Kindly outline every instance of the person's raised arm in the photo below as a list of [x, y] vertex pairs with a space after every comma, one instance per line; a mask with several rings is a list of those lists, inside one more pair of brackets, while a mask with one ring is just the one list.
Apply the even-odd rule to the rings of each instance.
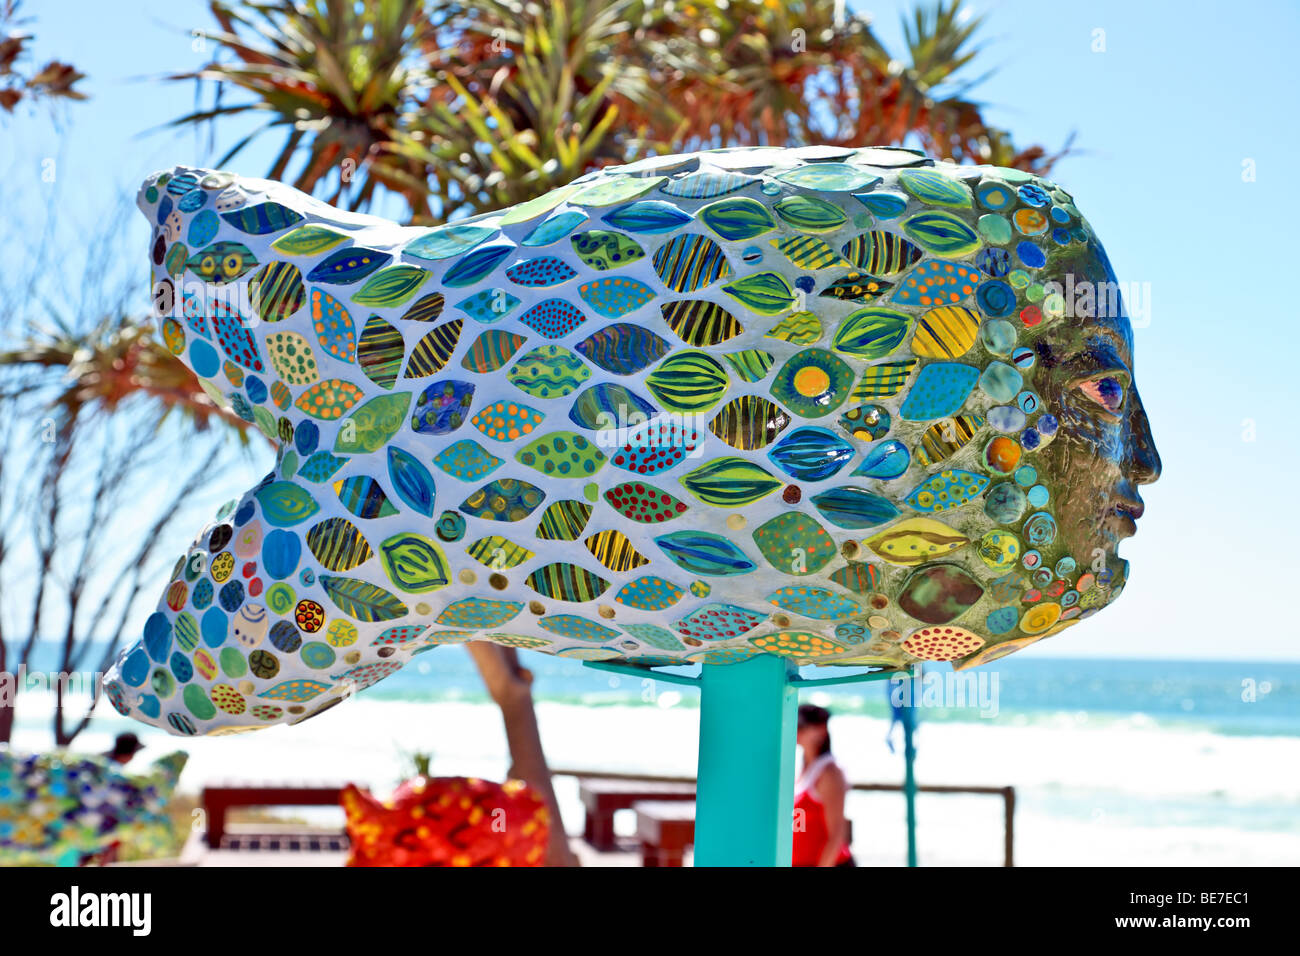
[[823, 805], [828, 837], [817, 866], [828, 867], [835, 867], [841, 848], [846, 842], [845, 800], [847, 791], [847, 781], [841, 769], [835, 765], [831, 765], [821, 775], [816, 784], [818, 795]]

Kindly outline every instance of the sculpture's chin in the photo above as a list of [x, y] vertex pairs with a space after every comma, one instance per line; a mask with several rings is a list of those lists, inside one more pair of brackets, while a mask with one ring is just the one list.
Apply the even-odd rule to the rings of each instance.
[[1137, 527], [1136, 520], [1130, 515], [1118, 509], [1114, 509], [1102, 516], [1101, 523], [1102, 535], [1109, 545], [1108, 550], [1113, 550], [1123, 540], [1133, 536], [1137, 533]]
[[1113, 549], [1106, 554], [1105, 563], [1105, 570], [1097, 575], [1101, 584], [1113, 590], [1123, 585], [1127, 580], [1129, 569], [1129, 562], [1118, 555], [1117, 550]]
[[1073, 502], [1066, 500], [1058, 513], [1062, 534], [1069, 553], [1077, 556], [1081, 562], [1086, 563], [1099, 554], [1105, 554], [1108, 559], [1114, 556], [1121, 542], [1136, 535], [1144, 506], [1128, 501], [1112, 505], [1113, 495], [1102, 495], [1103, 502], [1096, 510], [1080, 515], [1074, 511]]

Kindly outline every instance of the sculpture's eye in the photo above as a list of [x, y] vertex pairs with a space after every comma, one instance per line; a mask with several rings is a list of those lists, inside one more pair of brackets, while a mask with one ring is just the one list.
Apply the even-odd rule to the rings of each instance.
[[227, 276], [235, 276], [240, 271], [242, 264], [242, 257], [237, 254], [233, 253], [226, 256], [223, 262], [223, 267]]
[[1111, 415], [1118, 416], [1123, 409], [1128, 391], [1127, 375], [1116, 373], [1078, 382], [1075, 387], [1092, 401]]

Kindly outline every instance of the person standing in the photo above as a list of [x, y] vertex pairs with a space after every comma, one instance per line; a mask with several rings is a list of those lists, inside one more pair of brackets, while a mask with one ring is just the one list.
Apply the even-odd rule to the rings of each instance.
[[848, 845], [848, 826], [845, 814], [845, 800], [848, 789], [847, 779], [832, 755], [828, 724], [831, 714], [826, 708], [804, 703], [798, 710], [797, 741], [803, 756], [802, 770], [796, 782], [792, 866], [844, 867], [856, 865]]
[[117, 735], [112, 748], [104, 754], [105, 758], [120, 765], [124, 765], [130, 762], [134, 755], [144, 748], [136, 734], [127, 732]]

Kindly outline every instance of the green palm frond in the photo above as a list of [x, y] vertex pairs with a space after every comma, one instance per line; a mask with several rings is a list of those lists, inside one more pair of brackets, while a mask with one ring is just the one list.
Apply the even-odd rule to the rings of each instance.
[[[360, 5], [347, 0], [211, 0], [217, 56], [202, 69], [176, 78], [210, 82], [252, 97], [238, 102], [217, 101], [175, 121], [176, 125], [210, 124], [262, 110], [269, 119], [234, 145], [223, 161], [269, 133], [285, 135], [270, 174], [357, 210], [369, 206], [382, 189], [401, 195], [417, 223], [447, 221], [534, 198], [597, 167], [650, 155], [733, 145], [910, 144], [955, 161], [997, 163], [1046, 172], [1059, 157], [1038, 146], [1018, 150], [1009, 132], [988, 124], [970, 93], [984, 78], [969, 71], [981, 57], [982, 18], [967, 15], [959, 0], [923, 0], [904, 19], [904, 50], [895, 54], [879, 42], [868, 17], [848, 12], [833, 0], [545, 0], [377, 0]], [[348, 160], [356, 176], [339, 175]]]
[[[368, 175], [355, 195], [348, 196], [353, 178], [343, 170], [362, 171], [374, 156], [378, 145], [389, 140], [398, 118], [426, 82], [420, 51], [433, 29], [418, 0], [369, 0], [364, 5], [344, 0], [314, 0], [310, 2], [231, 3], [213, 0], [209, 8], [220, 29], [207, 32], [204, 37], [217, 45], [217, 57], [201, 69], [169, 78], [217, 83], [217, 104], [174, 120], [172, 126], [208, 123], [256, 110], [272, 114], [267, 123], [234, 146], [218, 163], [228, 162], [253, 140], [277, 130], [286, 137], [269, 174], [280, 179], [298, 158], [294, 187], [311, 193], [326, 182], [332, 190], [329, 201], [359, 208], [370, 202], [374, 188]], [[383, 169], [371, 172], [376, 182], [400, 192], [414, 207], [421, 204], [420, 192], [407, 193], [408, 183], [386, 177]], [[221, 105], [226, 86], [251, 95], [253, 101]]]
[[129, 400], [143, 397], [152, 404], [156, 427], [174, 413], [187, 417], [200, 432], [219, 422], [234, 429], [242, 442], [247, 442], [248, 424], [227, 408], [218, 405], [203, 391], [193, 373], [153, 338], [150, 322], [110, 314], [82, 333], [76, 332], [56, 319], [53, 327], [32, 329], [19, 347], [0, 351], [0, 368], [61, 372], [50, 403], [68, 428], [86, 416], [114, 412]]

